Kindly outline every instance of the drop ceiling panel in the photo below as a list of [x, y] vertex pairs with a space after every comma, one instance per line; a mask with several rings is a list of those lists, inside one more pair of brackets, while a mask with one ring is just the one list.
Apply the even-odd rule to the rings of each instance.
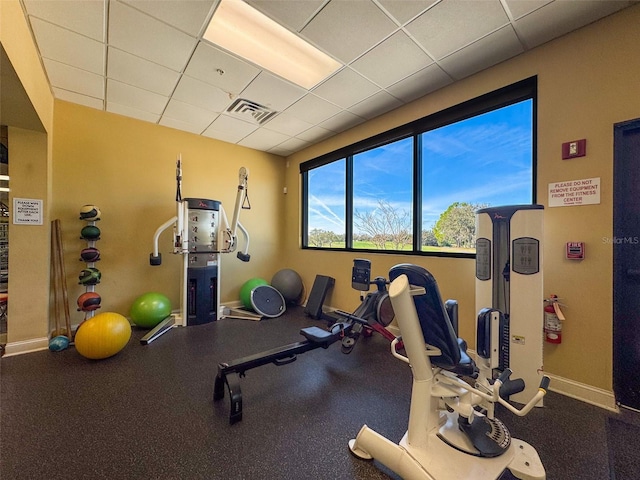
[[108, 66], [107, 71], [108, 77], [128, 84], [166, 96], [170, 96], [174, 89], [180, 77], [179, 73], [168, 68], [109, 46], [108, 53]]
[[315, 126], [295, 136], [310, 143], [314, 143], [323, 140], [335, 134], [332, 131], [318, 126]]
[[380, 86], [384, 88], [393, 84], [434, 62], [420, 47], [403, 32], [399, 31], [368, 52], [350, 65], [352, 68]]
[[51, 85], [55, 87], [100, 99], [104, 99], [104, 79], [102, 75], [99, 75], [48, 59], [44, 59], [43, 61], [48, 74]]
[[382, 7], [394, 17], [400, 23], [404, 24], [418, 15], [428, 8], [435, 4], [439, 0], [378, 0]]
[[436, 64], [433, 64], [425, 68], [389, 87], [386, 91], [405, 102], [410, 102], [447, 85], [453, 82], [453, 79]]
[[168, 104], [163, 114], [163, 119], [166, 117], [192, 125], [196, 127], [197, 133], [200, 133], [208, 127], [218, 115], [217, 113], [207, 110], [173, 99]]
[[182, 76], [174, 93], [173, 98], [191, 105], [209, 110], [213, 112], [223, 112], [231, 102], [229, 95], [216, 87], [210, 85], [188, 76]]
[[357, 125], [365, 121], [365, 119], [356, 115], [345, 110], [319, 124], [320, 128], [324, 128], [337, 133], [344, 131]]
[[565, 34], [573, 30], [614, 12], [629, 5], [626, 1], [609, 1], [605, 0], [595, 1], [577, 1], [573, 2], [557, 0], [516, 21], [514, 27], [528, 48], [532, 48]]
[[204, 25], [204, 19], [206, 19], [215, 1], [213, 0], [123, 0], [128, 4], [168, 24], [173, 26], [194, 37], [200, 33]]
[[340, 107], [326, 101], [310, 93], [299, 100], [293, 105], [286, 109], [286, 112], [298, 118], [313, 124], [317, 124], [331, 117], [341, 111]]
[[24, 0], [27, 9], [30, 15], [38, 18], [45, 19], [49, 22], [102, 42], [104, 41], [105, 7], [105, 0]]
[[100, 99], [65, 90], [54, 87], [52, 88], [55, 98], [72, 103], [89, 107], [101, 110], [104, 108], [104, 101]]
[[291, 138], [272, 148], [267, 152], [283, 156], [287, 156], [307, 146], [310, 143], [297, 138]]
[[300, 133], [311, 128], [313, 124], [303, 121], [288, 113], [281, 113], [269, 121], [265, 126], [268, 130], [272, 130], [290, 136], [295, 136]]
[[258, 129], [241, 140], [237, 144], [258, 150], [267, 151], [275, 147], [290, 138], [289, 136], [264, 129]]
[[106, 107], [106, 111], [113, 113], [153, 123], [157, 123], [160, 117], [159, 115], [155, 114], [145, 111], [134, 108], [128, 105], [123, 105], [108, 101]]
[[509, 20], [499, 0], [466, 1], [444, 0], [407, 25], [406, 30], [432, 55], [440, 59], [474, 41], [488, 34], [506, 24]]
[[401, 106], [402, 102], [385, 91], [380, 91], [363, 101], [349, 108], [349, 111], [359, 116], [369, 119], [375, 118], [375, 117]]
[[518, 19], [549, 3], [554, 0], [504, 0], [507, 6], [512, 15], [512, 19]]
[[174, 119], [166, 116], [162, 116], [159, 121], [158, 124], [171, 128], [196, 134], [201, 134], [203, 129], [196, 125], [190, 122], [186, 122]]
[[345, 68], [319, 86], [314, 91], [315, 94], [326, 100], [346, 109], [379, 91], [378, 87], [357, 73], [348, 68]]
[[282, 111], [294, 103], [306, 93], [306, 90], [296, 86], [264, 71], [262, 71], [238, 96], [258, 103], [271, 109], [278, 111]]
[[512, 27], [509, 25], [492, 34], [487, 36], [447, 57], [440, 61], [440, 66], [444, 70], [451, 76], [456, 79], [460, 79], [496, 64], [518, 54], [524, 52]]
[[107, 100], [109, 104], [114, 103], [125, 106], [129, 106], [135, 109], [160, 115], [167, 104], [168, 98], [164, 96], [135, 87], [110, 79], [107, 82]]
[[399, 27], [373, 2], [353, 1], [332, 1], [325, 6], [301, 32], [306, 37], [322, 49], [345, 63], [350, 62], [381, 41]]
[[31, 17], [31, 22], [42, 57], [50, 59], [98, 74], [104, 74], [104, 44], [50, 23]]
[[226, 115], [219, 115], [212, 123], [203, 134], [210, 137], [233, 143], [237, 143], [243, 138], [258, 129], [257, 125], [246, 122]]
[[185, 71], [185, 74], [215, 86], [226, 92], [237, 95], [260, 73], [260, 69], [205, 42], [200, 42], [197, 47]]
[[276, 1], [270, 0], [247, 0], [247, 3], [253, 6], [282, 25], [293, 31], [299, 32], [307, 22], [328, 0], [280, 0]]
[[109, 44], [120, 49], [177, 71], [181, 71], [185, 66], [196, 45], [196, 39], [172, 27], [117, 1], [110, 1]]

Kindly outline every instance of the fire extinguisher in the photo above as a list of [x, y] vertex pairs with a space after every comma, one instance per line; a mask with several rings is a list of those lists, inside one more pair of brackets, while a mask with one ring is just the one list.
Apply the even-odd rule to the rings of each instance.
[[544, 327], [545, 339], [548, 343], [559, 344], [562, 342], [562, 323], [565, 319], [558, 302], [558, 297], [555, 295], [550, 295], [550, 298], [544, 299], [545, 303], [544, 312]]

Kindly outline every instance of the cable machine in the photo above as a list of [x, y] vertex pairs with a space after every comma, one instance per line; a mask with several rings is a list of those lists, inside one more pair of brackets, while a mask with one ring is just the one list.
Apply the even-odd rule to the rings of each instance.
[[150, 264], [155, 267], [162, 264], [162, 256], [158, 249], [158, 240], [161, 233], [169, 227], [173, 227], [173, 253], [182, 255], [183, 261], [180, 301], [180, 313], [168, 317], [141, 339], [142, 344], [150, 343], [174, 326], [188, 326], [208, 323], [216, 320], [221, 316], [220, 297], [220, 263], [222, 253], [230, 253], [236, 250], [238, 245], [237, 230], [243, 234], [245, 247], [237, 253], [237, 258], [244, 262], [249, 262], [249, 234], [239, 221], [240, 209], [251, 209], [247, 193], [249, 171], [242, 166], [239, 170], [239, 180], [233, 216], [230, 224], [220, 201], [200, 198], [182, 198], [181, 192], [182, 174], [181, 155], [176, 161], [176, 203], [177, 213], [158, 228], [153, 236], [153, 251], [150, 255]]

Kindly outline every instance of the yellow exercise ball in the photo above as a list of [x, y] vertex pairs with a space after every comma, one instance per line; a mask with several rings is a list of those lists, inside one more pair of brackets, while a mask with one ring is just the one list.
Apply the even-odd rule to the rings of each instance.
[[124, 316], [117, 313], [109, 312], [104, 312], [98, 314], [93, 317], [86, 320], [79, 326], [75, 336], [75, 346], [77, 351], [83, 356], [90, 359], [102, 359], [110, 357], [121, 351], [127, 344], [131, 336], [131, 326], [128, 320]]

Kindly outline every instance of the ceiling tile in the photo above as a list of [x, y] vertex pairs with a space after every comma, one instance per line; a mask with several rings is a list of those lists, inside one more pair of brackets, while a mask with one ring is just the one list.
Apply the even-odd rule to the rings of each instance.
[[180, 121], [193, 126], [197, 129], [199, 134], [200, 133], [205, 130], [219, 114], [173, 99], [169, 101], [169, 102], [163, 114], [163, 119], [166, 117], [171, 119]]
[[402, 102], [388, 93], [383, 91], [380, 91], [363, 101], [349, 108], [350, 112], [367, 119], [371, 119], [398, 107], [402, 105]]
[[258, 129], [241, 140], [237, 144], [258, 150], [267, 151], [289, 139], [290, 137], [286, 135], [262, 129]]
[[324, 128], [337, 133], [347, 130], [365, 121], [365, 119], [347, 111], [343, 111], [319, 124], [320, 128]]
[[603, 17], [629, 5], [627, 1], [614, 1], [601, 0], [597, 1], [555, 1], [514, 22], [516, 31], [529, 48], [535, 47]]
[[104, 108], [104, 101], [100, 99], [80, 94], [53, 87], [52, 89], [54, 94], [55, 98], [77, 104], [101, 110]]
[[326, 101], [310, 93], [309, 93], [284, 111], [300, 119], [311, 123], [316, 124], [327, 119], [341, 111], [340, 107]]
[[325, 6], [301, 32], [306, 37], [330, 54], [346, 63], [350, 62], [393, 32], [399, 27], [372, 2], [360, 0], [350, 1], [332, 1]]
[[386, 11], [390, 14], [402, 25], [413, 18], [417, 15], [438, 2], [438, 0], [378, 0], [378, 1]]
[[99, 41], [104, 41], [105, 9], [105, 0], [24, 0], [25, 6], [28, 14], [47, 21]]
[[270, 0], [247, 0], [247, 3], [251, 5], [290, 30], [299, 32], [314, 14], [327, 0], [280, 0], [276, 1]]
[[312, 124], [299, 119], [292, 115], [285, 113], [281, 113], [269, 121], [265, 126], [269, 130], [275, 131], [290, 136], [294, 136], [312, 127]]
[[215, 0], [123, 0], [123, 1], [144, 12], [195, 37], [201, 32], [212, 8]]
[[197, 134], [201, 134], [204, 129], [199, 126], [195, 125], [191, 123], [178, 120], [163, 115], [158, 122], [158, 124], [168, 127], [187, 132]]
[[108, 77], [147, 90], [167, 96], [171, 95], [180, 77], [180, 74], [168, 68], [122, 51], [112, 47], [108, 47], [108, 60], [107, 71]]
[[466, 1], [444, 0], [407, 25], [406, 29], [435, 59], [440, 59], [466, 45], [482, 37], [506, 24], [509, 20], [499, 0]]
[[309, 142], [296, 138], [291, 138], [274, 147], [268, 150], [269, 153], [271, 153], [282, 156], [287, 156], [309, 145]]
[[[226, 92], [237, 95], [260, 73], [260, 69], [204, 42], [200, 42], [197, 47], [184, 73], [205, 82], [215, 86]], [[216, 70], [223, 70], [223, 75]]]
[[507, 6], [512, 15], [513, 19], [517, 19], [532, 12], [537, 9], [554, 0], [504, 0]]
[[110, 79], [107, 82], [107, 104], [115, 103], [116, 104], [129, 106], [135, 109], [160, 115], [167, 104], [168, 98], [164, 96], [135, 87]]
[[105, 109], [109, 112], [122, 115], [128, 117], [137, 119], [153, 123], [157, 123], [161, 115], [151, 113], [147, 111], [140, 110], [127, 105], [123, 105], [108, 101]]
[[119, 2], [110, 1], [109, 44], [120, 49], [177, 71], [183, 70], [196, 45], [196, 39], [180, 31]]
[[348, 108], [370, 96], [378, 91], [378, 87], [349, 68], [345, 68], [313, 90], [315, 94], [343, 108]]
[[327, 138], [335, 134], [333, 131], [317, 126], [311, 128], [295, 136], [308, 142], [317, 142]]
[[453, 82], [453, 79], [441, 69], [438, 65], [432, 64], [407, 78], [387, 88], [387, 91], [396, 97], [407, 103], [423, 96], [447, 85]]
[[210, 85], [188, 76], [183, 75], [173, 95], [173, 98], [197, 107], [203, 108], [215, 112], [221, 112], [225, 110], [231, 102], [229, 95], [216, 87]]
[[240, 97], [257, 103], [277, 111], [281, 111], [287, 108], [304, 95], [306, 91], [264, 71], [262, 71], [251, 83], [249, 86], [240, 93]]
[[32, 17], [31, 22], [41, 55], [47, 58], [98, 74], [104, 74], [104, 52], [105, 48], [103, 44], [84, 36]]
[[51, 85], [55, 87], [100, 99], [104, 99], [104, 79], [102, 75], [99, 75], [48, 59], [44, 59], [43, 62], [49, 78]]
[[403, 32], [399, 31], [355, 61], [351, 66], [355, 70], [370, 80], [383, 87], [387, 87], [433, 63], [432, 59]]
[[514, 32], [513, 28], [509, 25], [492, 34], [485, 37], [445, 58], [439, 62], [442, 69], [456, 79], [460, 79], [487, 68], [523, 52], [523, 48]]
[[221, 115], [216, 118], [203, 134], [203, 135], [233, 143], [237, 143], [243, 138], [258, 129], [258, 126], [226, 115]]

